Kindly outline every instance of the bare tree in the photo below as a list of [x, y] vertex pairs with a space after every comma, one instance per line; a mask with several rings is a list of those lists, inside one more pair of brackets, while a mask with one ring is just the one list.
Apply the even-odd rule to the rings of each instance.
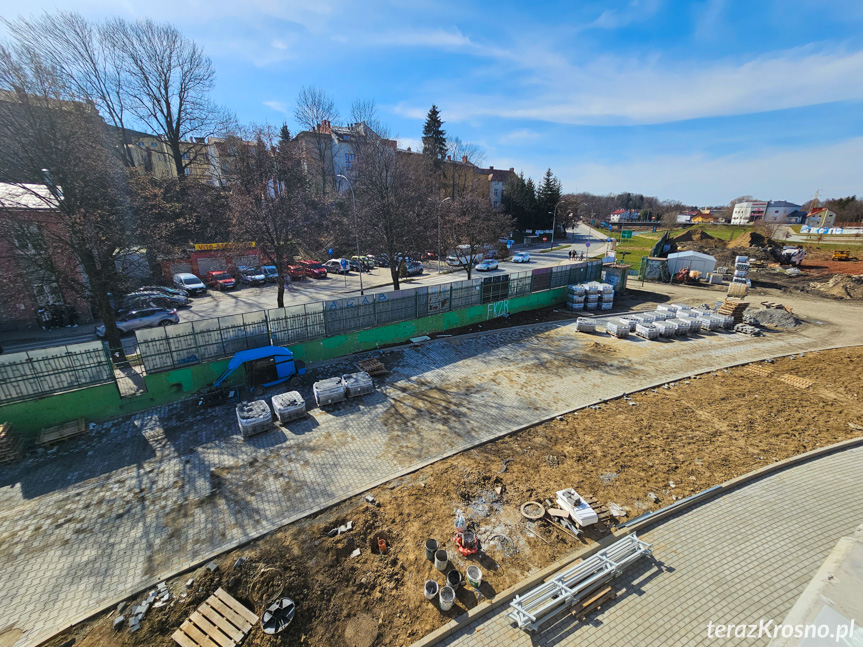
[[487, 183], [476, 171], [484, 163], [485, 153], [479, 145], [468, 142], [463, 142], [460, 138], [456, 137], [447, 141], [447, 154], [449, 161], [443, 164], [444, 189], [449, 197], [454, 198], [469, 194], [478, 195], [485, 195], [488, 188]]
[[381, 246], [391, 260], [390, 269], [394, 290], [400, 289], [399, 265], [396, 261], [396, 254], [414, 255], [436, 246], [437, 222], [435, 213], [439, 196], [435, 188], [435, 180], [427, 160], [418, 156], [397, 154], [394, 140], [388, 139], [385, 129], [379, 127], [379, 134], [365, 128], [362, 136], [353, 139], [358, 161], [352, 179], [360, 230], [368, 243]]
[[331, 96], [322, 90], [313, 86], [308, 86], [301, 89], [295, 110], [295, 119], [310, 134], [306, 136], [306, 141], [310, 141], [309, 150], [303, 153], [312, 158], [320, 186], [321, 195], [326, 196], [327, 192], [333, 187], [335, 178], [332, 135], [330, 129], [333, 122], [338, 120], [339, 113]]
[[226, 153], [232, 157], [232, 191], [230, 200], [234, 232], [240, 237], [256, 241], [264, 255], [276, 268], [279, 275], [277, 290], [277, 307], [284, 307], [285, 278], [289, 273], [288, 267], [299, 252], [300, 242], [314, 212], [296, 141], [280, 137], [278, 132], [268, 127], [259, 128], [234, 133], [225, 140]]
[[111, 298], [125, 284], [121, 256], [135, 242], [136, 220], [128, 209], [126, 176], [105, 130], [105, 125], [91, 104], [80, 99], [47, 64], [26, 47], [11, 49], [0, 47], [0, 139], [0, 180], [14, 186], [15, 199], [0, 205], [0, 234], [25, 268], [57, 286], [59, 295], [72, 293], [94, 305], [106, 326], [106, 335], [112, 348], [120, 349], [121, 345]]
[[126, 166], [134, 166], [134, 162], [126, 146], [125, 136], [128, 98], [125, 92], [125, 81], [119, 58], [119, 52], [112, 44], [109, 34], [104, 25], [93, 25], [76, 12], [60, 12], [52, 14], [46, 13], [38, 18], [9, 20], [3, 19], [8, 31], [21, 48], [25, 48], [54, 70], [54, 74], [63, 79], [78, 96], [93, 103], [105, 120], [116, 128], [118, 141], [116, 150]]
[[112, 19], [103, 28], [104, 37], [118, 53], [123, 81], [122, 93], [126, 98], [126, 105], [139, 121], [164, 141], [169, 149], [178, 178], [184, 178], [188, 170], [207, 150], [206, 138], [224, 131], [230, 120], [229, 115], [211, 101], [209, 96], [215, 81], [215, 73], [211, 60], [205, 56], [201, 47], [170, 25], [145, 19], [132, 23], [119, 19]]
[[480, 197], [468, 195], [447, 202], [442, 221], [442, 227], [447, 244], [453, 247], [460, 266], [466, 271], [468, 280], [471, 279], [473, 267], [479, 257], [484, 245], [494, 243], [502, 236], [508, 234], [513, 224], [512, 218], [508, 215], [493, 210], [489, 201]]

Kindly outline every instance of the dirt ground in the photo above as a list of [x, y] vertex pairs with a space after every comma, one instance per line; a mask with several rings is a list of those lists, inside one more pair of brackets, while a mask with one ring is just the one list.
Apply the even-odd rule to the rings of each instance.
[[[375, 505], [358, 496], [315, 516], [290, 525], [217, 559], [218, 570], [197, 569], [167, 582], [173, 596], [168, 606], [150, 610], [138, 633], [113, 632], [114, 610], [75, 627], [45, 645], [86, 647], [174, 645], [170, 635], [219, 585], [260, 615], [264, 599], [276, 595], [289, 596], [297, 605], [297, 616], [281, 635], [268, 637], [254, 626], [245, 646], [293, 645], [365, 647], [407, 645], [472, 607], [489, 599], [527, 576], [603, 535], [590, 530], [581, 541], [565, 535], [545, 522], [528, 523], [518, 512], [523, 502], [553, 499], [555, 491], [567, 487], [625, 507], [631, 518], [777, 460], [863, 434], [863, 346], [803, 355], [713, 373], [642, 392], [562, 417], [445, 460], [372, 490]], [[479, 591], [463, 586], [451, 611], [444, 612], [423, 597], [423, 582], [432, 578], [442, 585], [444, 578], [424, 556], [424, 542], [432, 537], [447, 548], [452, 564], [463, 573], [469, 563], [479, 564], [484, 575]], [[455, 514], [460, 508], [485, 548], [479, 557], [468, 560], [457, 553], [452, 541]], [[777, 379], [786, 373], [814, 381], [802, 390]], [[389, 545], [386, 556], [372, 551], [372, 540], [382, 533]], [[618, 351], [598, 340], [589, 351], [599, 357]], [[332, 539], [326, 531], [352, 520], [354, 528]]]

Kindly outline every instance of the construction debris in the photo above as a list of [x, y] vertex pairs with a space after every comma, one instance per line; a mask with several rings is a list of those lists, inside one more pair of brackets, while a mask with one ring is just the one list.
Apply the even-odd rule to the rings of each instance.
[[375, 358], [368, 359], [357, 362], [357, 367], [371, 376], [379, 376], [386, 375], [388, 372], [386, 368], [382, 362]]
[[727, 299], [723, 301], [723, 302], [718, 311], [718, 314], [730, 316], [732, 317], [735, 324], [742, 323], [744, 311], [748, 308], [749, 304], [748, 302], [740, 301], [734, 301]]

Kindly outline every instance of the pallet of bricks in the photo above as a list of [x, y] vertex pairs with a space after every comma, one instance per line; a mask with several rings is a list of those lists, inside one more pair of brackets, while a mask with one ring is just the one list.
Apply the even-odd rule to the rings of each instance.
[[718, 314], [730, 316], [732, 317], [735, 325], [743, 322], [743, 315], [749, 304], [748, 302], [725, 299], [718, 310]]
[[569, 285], [567, 291], [567, 308], [571, 311], [596, 310], [611, 310], [613, 306], [614, 294], [614, 288], [611, 284], [593, 281], [581, 284]]
[[0, 464], [9, 463], [16, 461], [20, 458], [21, 454], [20, 446], [12, 432], [10, 423], [0, 423]]

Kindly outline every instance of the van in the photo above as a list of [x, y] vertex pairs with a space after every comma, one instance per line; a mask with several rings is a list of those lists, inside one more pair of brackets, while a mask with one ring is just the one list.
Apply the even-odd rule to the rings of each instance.
[[196, 276], [190, 273], [179, 273], [173, 275], [173, 281], [175, 286], [179, 289], [185, 290], [191, 295], [199, 295], [207, 293], [207, 286]]

